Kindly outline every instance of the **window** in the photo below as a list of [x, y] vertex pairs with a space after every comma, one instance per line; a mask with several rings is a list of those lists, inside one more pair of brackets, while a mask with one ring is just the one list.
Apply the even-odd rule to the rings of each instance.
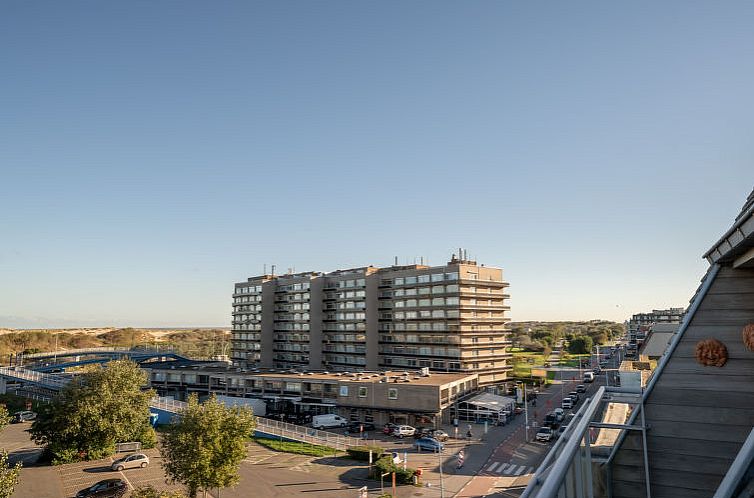
[[417, 282], [417, 277], [413, 276], [408, 276], [410, 277], [405, 277], [405, 284], [416, 284]]
[[443, 273], [438, 273], [436, 274], [432, 274], [431, 277], [431, 281], [434, 282], [438, 282], [443, 281], [444, 277]]
[[361, 398], [366, 398], [367, 396], [368, 391], [366, 387], [359, 387], [358, 390], [358, 396]]
[[348, 395], [348, 386], [341, 385], [339, 389], [339, 395], [342, 397], [347, 397]]
[[404, 283], [404, 278], [400, 277], [396, 277], [398, 278], [395, 278], [394, 283], [396, 285], [403, 285]]
[[446, 273], [445, 275], [445, 279], [448, 280], [458, 280], [458, 273], [456, 272], [452, 272], [454, 273]]
[[418, 283], [429, 283], [430, 281], [430, 275], [419, 275], [418, 278]]
[[389, 387], [387, 396], [389, 400], [397, 400], [398, 398], [398, 389], [396, 388], [390, 388]]

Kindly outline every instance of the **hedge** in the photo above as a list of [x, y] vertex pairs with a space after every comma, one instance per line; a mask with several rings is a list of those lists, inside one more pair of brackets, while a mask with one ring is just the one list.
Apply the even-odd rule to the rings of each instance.
[[373, 460], [377, 460], [383, 455], [384, 451], [383, 447], [375, 446], [358, 446], [354, 447], [347, 448], [348, 455], [353, 459], [359, 461], [369, 461], [369, 455], [371, 450], [373, 456]]
[[395, 464], [391, 455], [386, 455], [377, 460], [373, 468], [372, 478], [377, 479], [383, 474], [395, 472], [396, 476], [396, 482], [399, 484], [413, 484], [413, 480], [416, 470], [411, 468], [406, 468], [405, 470], [401, 467]]

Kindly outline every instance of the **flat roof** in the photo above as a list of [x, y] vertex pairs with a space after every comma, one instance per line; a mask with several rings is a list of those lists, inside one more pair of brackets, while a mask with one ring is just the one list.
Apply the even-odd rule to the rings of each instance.
[[193, 364], [186, 362], [166, 361], [146, 363], [142, 365], [143, 368], [153, 370], [164, 370], [186, 372], [201, 372], [209, 374], [224, 374], [275, 379], [298, 380], [312, 380], [361, 383], [378, 382], [386, 377], [389, 383], [419, 385], [440, 385], [477, 378], [477, 374], [472, 372], [466, 373], [442, 373], [430, 372], [429, 376], [422, 376], [421, 371], [403, 370], [376, 371], [333, 372], [321, 371], [296, 371], [273, 369], [245, 369], [229, 366], [222, 366], [202, 364]]

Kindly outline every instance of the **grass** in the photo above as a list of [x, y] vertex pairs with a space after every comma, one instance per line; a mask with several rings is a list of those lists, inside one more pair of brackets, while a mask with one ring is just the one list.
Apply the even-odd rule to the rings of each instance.
[[282, 441], [273, 439], [259, 438], [253, 438], [253, 441], [260, 445], [275, 451], [312, 456], [320, 457], [336, 455], [338, 452], [333, 448], [325, 446], [299, 442]]
[[545, 358], [544, 354], [535, 352], [525, 352], [519, 348], [512, 348], [511, 350], [513, 354], [513, 377], [531, 377], [531, 370], [532, 366], [542, 366], [545, 362]]

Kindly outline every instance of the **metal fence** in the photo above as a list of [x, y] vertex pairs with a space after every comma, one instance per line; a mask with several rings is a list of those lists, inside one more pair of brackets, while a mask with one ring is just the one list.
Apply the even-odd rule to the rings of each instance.
[[308, 443], [331, 447], [343, 451], [350, 447], [364, 445], [365, 441], [361, 439], [330, 432], [318, 430], [313, 428], [258, 417], [256, 430], [264, 433]]
[[185, 409], [187, 405], [187, 402], [178, 401], [171, 398], [163, 397], [155, 397], [150, 400], [150, 407], [151, 407], [172, 413], [179, 413]]
[[18, 354], [17, 357], [19, 361], [30, 359], [46, 358], [63, 355], [68, 356], [82, 354], [80, 355], [99, 353], [121, 353], [126, 354], [130, 353], [137, 354], [148, 352], [152, 353], [170, 353], [175, 352], [175, 348], [171, 346], [161, 346], [144, 345], [132, 347], [98, 347], [75, 349], [63, 349], [53, 352], [45, 352], [25, 354]]
[[[754, 428], [750, 433], [717, 489], [713, 498], [730, 498], [746, 496], [751, 496], [752, 482], [752, 463], [754, 463]], [[744, 492], [745, 488], [748, 492]]]
[[0, 376], [7, 380], [34, 383], [55, 390], [59, 390], [71, 381], [70, 377], [38, 372], [20, 367], [0, 367]]

